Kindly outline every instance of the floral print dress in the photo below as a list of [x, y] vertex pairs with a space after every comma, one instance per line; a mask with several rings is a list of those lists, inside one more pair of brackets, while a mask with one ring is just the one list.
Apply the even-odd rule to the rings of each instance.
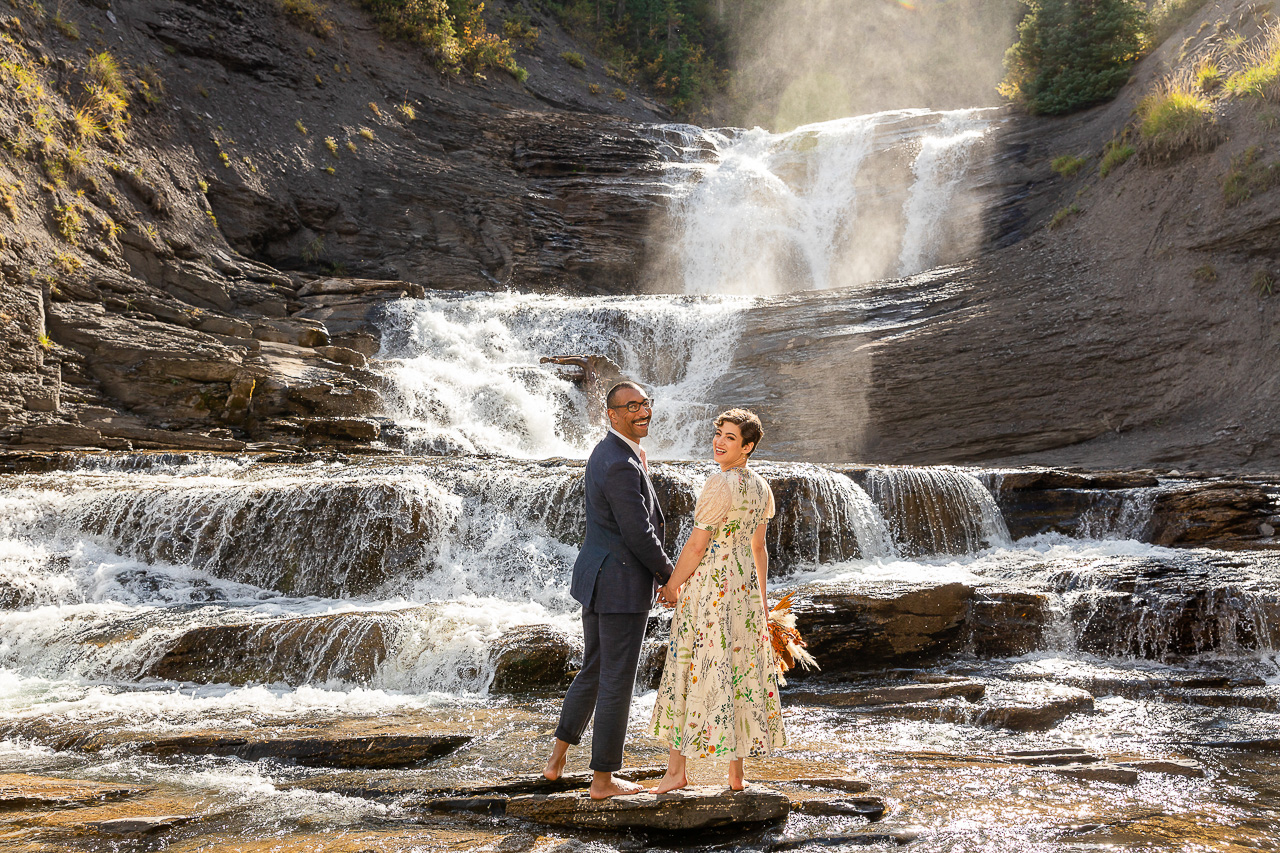
[[777, 670], [766, 624], [766, 605], [761, 595], [751, 548], [751, 533], [774, 515], [774, 500], [769, 485], [761, 476], [743, 465], [710, 476], [694, 509], [695, 526], [713, 534], [707, 551], [682, 592], [672, 619], [670, 642], [649, 732], [688, 757], [737, 759], [768, 753], [785, 743], [777, 681]]

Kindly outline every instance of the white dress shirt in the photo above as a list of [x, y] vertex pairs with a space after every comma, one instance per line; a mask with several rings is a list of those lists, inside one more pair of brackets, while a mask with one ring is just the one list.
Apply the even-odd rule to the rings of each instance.
[[640, 460], [645, 470], [647, 471], [647, 459], [646, 454], [639, 444], [623, 435], [611, 426], [608, 429], [608, 431], [623, 440], [633, 451]]

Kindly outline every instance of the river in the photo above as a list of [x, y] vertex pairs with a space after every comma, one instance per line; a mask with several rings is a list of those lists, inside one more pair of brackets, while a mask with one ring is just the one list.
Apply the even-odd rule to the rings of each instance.
[[[53, 470], [0, 477], [0, 769], [142, 789], [68, 812], [0, 812], [0, 844], [26, 850], [496, 849], [911, 849], [923, 851], [1268, 849], [1280, 842], [1280, 752], [1263, 742], [1280, 725], [1280, 677], [1273, 624], [1280, 613], [1280, 563], [1272, 550], [1234, 551], [1149, 544], [1158, 496], [1197, 485], [1175, 473], [1084, 494], [1067, 527], [1036, 524], [1003, 470], [788, 461], [764, 444], [757, 464], [780, 498], [770, 540], [774, 593], [794, 589], [802, 602], [833, 602], [835, 624], [809, 605], [822, 676], [796, 679], [784, 695], [790, 746], [776, 758], [748, 762], [748, 776], [781, 785], [812, 776], [858, 776], [888, 807], [884, 819], [794, 814], [784, 824], [721, 837], [638, 837], [539, 829], [488, 814], [439, 813], [411, 794], [538, 769], [581, 632], [567, 582], [581, 532], [581, 463], [595, 438], [585, 398], [566, 373], [537, 363], [544, 354], [593, 352], [649, 383], [656, 401], [652, 446], [656, 481], [679, 522], [669, 545], [678, 548], [693, 497], [707, 473], [708, 424], [752, 306], [803, 291], [849, 288], [958, 261], [974, 248], [972, 158], [995, 114], [911, 110], [814, 125], [785, 134], [655, 127], [668, 148], [670, 264], [650, 295], [591, 297], [437, 293], [392, 305], [383, 320], [382, 370], [408, 454], [366, 458], [124, 454], [66, 457]], [[445, 756], [378, 773], [391, 792], [369, 796], [370, 772], [155, 747], [167, 738], [274, 739], [310, 732], [327, 736], [460, 735], [469, 739]], [[647, 679], [634, 698], [629, 764], [660, 763], [663, 747], [639, 733], [655, 698]], [[184, 821], [149, 835], [114, 835], [93, 822], [138, 814], [183, 816]], [[536, 683], [510, 686], [503, 661], [546, 650]], [[866, 694], [934, 685], [920, 701], [872, 701]], [[716, 782], [724, 768], [703, 762], [692, 769], [696, 781]], [[1024, 753], [1059, 749], [1071, 772]], [[828, 438], [812, 432], [803, 458], [821, 458]], [[854, 654], [846, 627], [866, 626]], [[661, 647], [662, 625], [655, 623], [649, 650]]]

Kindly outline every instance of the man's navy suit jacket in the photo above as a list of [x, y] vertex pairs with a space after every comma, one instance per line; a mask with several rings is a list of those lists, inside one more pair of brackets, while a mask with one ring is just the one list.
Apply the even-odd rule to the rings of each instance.
[[591, 606], [597, 613], [629, 613], [648, 612], [653, 605], [656, 580], [664, 585], [674, 568], [663, 549], [665, 520], [652, 485], [639, 458], [619, 436], [609, 431], [593, 450], [586, 465], [586, 535], [572, 572], [571, 595], [586, 608]]

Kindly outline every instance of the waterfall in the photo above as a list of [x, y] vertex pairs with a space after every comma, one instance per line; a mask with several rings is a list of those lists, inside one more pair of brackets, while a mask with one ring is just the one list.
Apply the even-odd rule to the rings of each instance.
[[968, 203], [965, 184], [976, 145], [990, 127], [990, 110], [939, 111], [902, 110], [811, 124], [780, 135], [766, 131], [704, 131], [686, 126], [661, 128], [673, 181], [670, 230], [675, 244], [671, 261], [685, 293], [730, 293], [764, 295], [853, 285], [880, 278], [910, 275], [960, 256], [974, 244], [973, 217], [954, 216], [955, 208]]
[[971, 554], [983, 548], [1010, 544], [1010, 537], [1002, 515], [990, 491], [972, 474], [952, 468], [894, 468], [870, 469], [866, 475], [867, 489], [888, 522], [895, 541], [904, 555], [945, 554]]
[[1061, 601], [1053, 610], [1057, 623], [1050, 632], [1065, 652], [1081, 652], [1113, 658], [1172, 662], [1191, 657], [1208, 655], [1228, 659], [1245, 658], [1276, 651], [1279, 638], [1273, 626], [1280, 615], [1280, 593], [1244, 567], [1234, 567], [1231, 560], [1215, 556], [1193, 557], [1153, 549], [1157, 555], [1135, 561], [1103, 560], [1084, 568], [1059, 571], [1051, 580]]
[[897, 552], [885, 520], [866, 492], [848, 477], [816, 465], [792, 465], [782, 469], [761, 465], [758, 470], [771, 482], [778, 511], [768, 530], [773, 552], [779, 556], [779, 568], [784, 570], [796, 565], [894, 557]]
[[566, 354], [597, 354], [613, 359], [624, 375], [645, 384], [655, 401], [649, 450], [657, 459], [702, 456], [709, 441], [712, 410], [705, 400], [730, 363], [741, 329], [740, 313], [752, 301], [736, 298], [656, 297], [575, 298], [504, 293], [471, 295], [445, 294], [393, 303], [386, 317], [382, 368], [391, 384], [391, 414], [406, 431], [414, 451], [441, 453], [495, 453], [518, 457], [584, 457], [603, 429], [594, 425], [587, 398], [554, 367], [539, 365], [539, 357]]
[[1104, 492], [1093, 506], [1080, 517], [1076, 527], [1076, 536], [1085, 539], [1126, 539], [1146, 541], [1150, 533], [1154, 505], [1159, 488], [1136, 488]]

